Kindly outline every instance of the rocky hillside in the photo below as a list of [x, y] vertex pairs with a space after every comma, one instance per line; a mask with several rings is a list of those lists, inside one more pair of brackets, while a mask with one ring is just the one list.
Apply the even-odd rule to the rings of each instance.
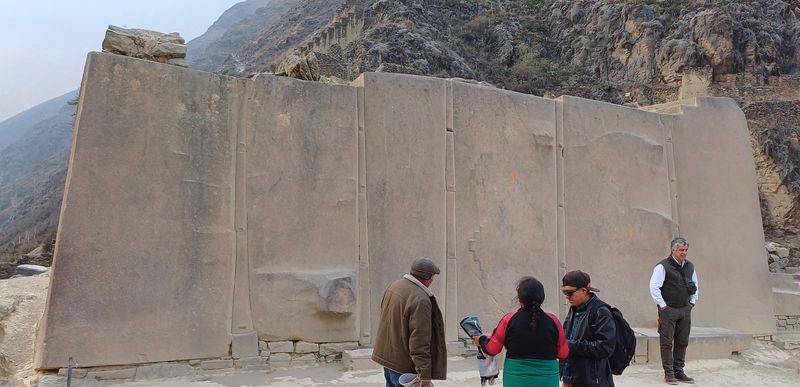
[[[740, 103], [749, 121], [757, 164], [767, 238], [791, 248], [794, 259], [800, 256], [800, 165], [798, 143], [800, 121], [800, 0], [604, 0], [249, 0], [232, 7], [202, 36], [189, 43], [189, 62], [195, 67], [237, 76], [273, 71], [288, 54], [307, 55], [313, 52], [322, 75], [349, 80], [366, 71], [393, 71], [435, 76], [479, 79], [510, 90], [546, 96], [568, 94], [633, 106], [649, 105], [700, 95], [729, 96]], [[40, 217], [46, 226], [35, 233], [48, 236], [54, 222], [37, 212], [21, 214], [20, 203], [33, 203], [26, 195], [36, 192], [36, 184], [14, 184], [14, 200], [7, 199], [12, 186], [0, 184], [0, 246], [11, 246], [1, 238], [20, 239], [19, 233], [5, 231], [11, 225], [29, 231]], [[67, 165], [54, 152], [40, 170], [31, 168], [23, 175], [57, 182], [56, 164], [63, 171]], [[36, 199], [60, 201], [60, 191], [54, 188]], [[18, 203], [15, 211], [8, 210], [11, 202]], [[0, 182], [4, 168], [0, 163]]]
[[274, 24], [293, 7], [297, 4], [299, 0], [247, 0], [235, 5], [223, 13], [217, 21], [202, 35], [192, 40], [188, 44], [187, 60], [193, 68], [210, 71], [217, 67], [239, 50], [261, 29]]
[[[66, 172], [72, 128], [76, 106], [68, 102], [76, 97], [78, 91], [73, 91], [55, 99], [46, 102], [6, 121], [0, 123], [0, 129], [20, 131], [21, 136], [0, 151], [0, 269], [6, 263], [42, 244], [47, 244], [54, 237], [58, 219]], [[23, 121], [17, 118], [24, 115], [31, 115]]]

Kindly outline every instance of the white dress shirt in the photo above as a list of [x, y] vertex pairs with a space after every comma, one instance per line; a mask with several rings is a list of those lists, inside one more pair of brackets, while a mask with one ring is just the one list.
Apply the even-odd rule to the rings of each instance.
[[[649, 285], [650, 289], [650, 293], [653, 299], [660, 309], [667, 306], [662, 296], [660, 288], [662, 287], [665, 279], [665, 269], [662, 264], [658, 263], [655, 267], [652, 274]], [[697, 291], [691, 296], [689, 301], [692, 305], [696, 304], [699, 294], [699, 283], [695, 269], [692, 274], [692, 280], [695, 284]], [[674, 257], [669, 257], [676, 261]], [[682, 268], [683, 263], [679, 263]]]

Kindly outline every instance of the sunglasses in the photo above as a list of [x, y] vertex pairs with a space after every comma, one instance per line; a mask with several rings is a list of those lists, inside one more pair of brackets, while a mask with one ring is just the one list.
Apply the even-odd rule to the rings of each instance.
[[575, 294], [574, 293], [584, 288], [577, 288], [579, 289], [567, 290], [562, 290], [562, 292], [565, 296], [570, 297], [571, 297]]

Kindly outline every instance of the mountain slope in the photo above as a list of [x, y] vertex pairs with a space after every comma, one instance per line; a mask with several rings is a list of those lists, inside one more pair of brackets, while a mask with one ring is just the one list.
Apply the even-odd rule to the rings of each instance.
[[[42, 120], [43, 117], [48, 117], [56, 113], [71, 99], [75, 98], [77, 91], [75, 90], [44, 102], [5, 120], [0, 123], [0, 151], [21, 138], [28, 129]], [[0, 174], [6, 166], [0, 161]]]
[[207, 71], [212, 71], [245, 45], [248, 41], [258, 30], [274, 24], [292, 8], [297, 4], [299, 0], [248, 0], [235, 5], [225, 12], [204, 34], [188, 43], [187, 59], [191, 67]]

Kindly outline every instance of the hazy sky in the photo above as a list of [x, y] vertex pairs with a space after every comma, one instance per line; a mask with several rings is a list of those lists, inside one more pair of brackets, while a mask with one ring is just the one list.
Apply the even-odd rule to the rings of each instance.
[[11, 0], [0, 0], [0, 121], [45, 101], [79, 87], [87, 53], [91, 51], [101, 51], [105, 31], [109, 24], [130, 28], [142, 28], [165, 32], [178, 32], [188, 41], [202, 34], [226, 10], [242, 0]]

